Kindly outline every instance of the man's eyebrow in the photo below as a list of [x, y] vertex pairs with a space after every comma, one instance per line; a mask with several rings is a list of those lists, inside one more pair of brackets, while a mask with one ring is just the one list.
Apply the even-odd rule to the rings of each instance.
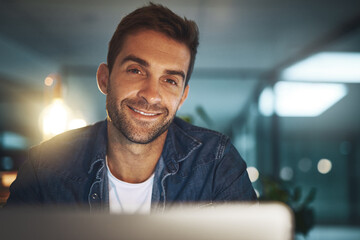
[[165, 73], [171, 75], [178, 75], [182, 77], [184, 81], [185, 78], [185, 74], [184, 71], [178, 70], [166, 70]]
[[[151, 65], [145, 60], [135, 56], [131, 54], [127, 56], [121, 61], [121, 64], [123, 64], [128, 61], [132, 61], [137, 63], [143, 66], [148, 67]], [[185, 79], [185, 75], [184, 71], [180, 70], [165, 70], [165, 73], [171, 75], [177, 75]]]
[[140, 58], [133, 55], [129, 55], [127, 56], [122, 60], [121, 64], [123, 64], [128, 61], [132, 61], [137, 63], [143, 66], [148, 67], [149, 65], [149, 63], [143, 59]]

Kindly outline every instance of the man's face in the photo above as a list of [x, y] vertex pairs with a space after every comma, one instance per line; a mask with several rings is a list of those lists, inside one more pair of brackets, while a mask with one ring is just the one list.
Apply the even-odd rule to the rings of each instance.
[[120, 52], [115, 61], [107, 86], [107, 94], [106, 105], [109, 119], [114, 126], [131, 142], [144, 144], [151, 142], [159, 136], [166, 132], [174, 117], [178, 109], [187, 97], [188, 89], [188, 85], [185, 89], [185, 81], [190, 59], [190, 52], [186, 45], [177, 42], [160, 33], [149, 30], [144, 30], [128, 36], [127, 37]]

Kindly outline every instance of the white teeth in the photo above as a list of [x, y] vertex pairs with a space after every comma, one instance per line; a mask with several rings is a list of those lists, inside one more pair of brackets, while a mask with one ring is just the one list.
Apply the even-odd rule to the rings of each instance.
[[146, 113], [133, 108], [132, 108], [134, 111], [142, 115], [149, 116], [154, 116], [157, 114], [150, 113]]

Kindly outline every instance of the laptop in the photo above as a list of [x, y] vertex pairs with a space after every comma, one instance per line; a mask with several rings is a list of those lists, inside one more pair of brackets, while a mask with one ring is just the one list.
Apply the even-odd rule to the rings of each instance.
[[18, 211], [12, 210], [0, 210], [0, 233], [1, 239], [83, 239], [90, 240], [109, 239], [142, 240], [146, 239], [153, 240], [250, 240], [290, 240], [294, 238], [294, 221], [292, 212], [286, 205], [278, 203], [252, 204], [235, 203], [233, 204], [208, 204], [200, 207], [189, 204], [173, 207], [169, 210], [164, 212], [145, 215], [128, 215], [61, 211], [37, 212], [22, 209]]

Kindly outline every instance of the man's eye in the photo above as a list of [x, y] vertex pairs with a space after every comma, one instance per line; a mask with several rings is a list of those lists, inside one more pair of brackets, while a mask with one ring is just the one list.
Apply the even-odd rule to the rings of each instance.
[[141, 74], [141, 71], [139, 69], [133, 68], [135, 69], [128, 69], [127, 72], [135, 74]]
[[176, 86], [177, 84], [177, 82], [175, 80], [171, 79], [166, 79], [166, 82]]

